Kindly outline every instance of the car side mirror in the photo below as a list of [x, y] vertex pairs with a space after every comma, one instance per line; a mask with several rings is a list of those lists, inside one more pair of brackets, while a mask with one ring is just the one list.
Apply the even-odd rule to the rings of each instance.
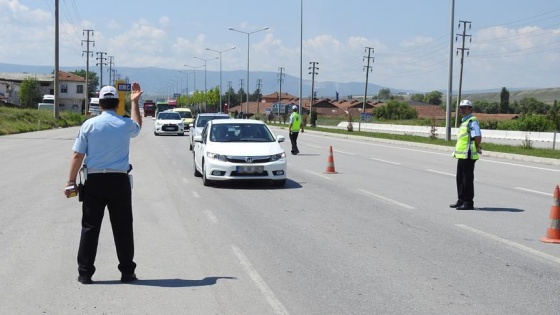
[[201, 135], [197, 135], [193, 137], [194, 142], [202, 142], [202, 137]]
[[277, 142], [283, 142], [285, 141], [285, 137], [282, 135], [278, 135], [277, 138]]

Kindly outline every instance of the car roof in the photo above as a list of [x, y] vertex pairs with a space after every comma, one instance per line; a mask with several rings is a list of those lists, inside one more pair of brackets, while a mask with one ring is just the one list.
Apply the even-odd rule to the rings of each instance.
[[263, 121], [250, 119], [225, 119], [221, 120], [212, 120], [212, 124], [265, 124]]
[[201, 116], [210, 117], [216, 117], [214, 116], [222, 117], [226, 117], [224, 116], [230, 117], [230, 115], [229, 114], [221, 113], [201, 113], [197, 114], [197, 117]]
[[182, 111], [187, 111], [191, 112], [191, 110], [187, 108], [174, 108], [171, 110], [175, 112]]

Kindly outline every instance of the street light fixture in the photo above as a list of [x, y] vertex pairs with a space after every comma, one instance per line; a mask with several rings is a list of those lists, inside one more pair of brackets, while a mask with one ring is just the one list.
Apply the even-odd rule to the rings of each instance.
[[193, 58], [198, 59], [204, 61], [204, 94], [205, 100], [204, 98], [205, 111], [206, 109], [206, 103], [207, 87], [206, 83], [207, 83], [206, 77], [207, 61], [218, 59], [218, 57], [207, 59], [202, 58], [194, 56]]
[[188, 99], [189, 86], [188, 88], [189, 82], [189, 73], [184, 71], [178, 70], [178, 72], [183, 73], [186, 75], [186, 96]]
[[231, 27], [227, 28], [232, 31], [234, 31], [248, 35], [247, 36], [247, 84], [246, 82], [247, 89], [246, 94], [247, 92], [246, 101], [247, 99], [246, 105], [246, 109], [245, 113], [247, 114], [248, 112], [249, 98], [249, 74], [250, 54], [249, 49], [250, 51], [249, 39], [251, 34], [269, 29], [269, 27], [265, 27], [261, 29], [250, 32], [247, 32], [235, 29]]
[[222, 105], [223, 107], [222, 98], [222, 59], [221, 57], [222, 53], [231, 50], [236, 49], [236, 46], [233, 46], [233, 47], [220, 51], [209, 48], [206, 48], [206, 51], [207, 50], [219, 53], [220, 67], [220, 91], [219, 95], [220, 101], [220, 109], [219, 107], [220, 112], [224, 112], [223, 111]]
[[203, 66], [205, 65], [193, 66], [185, 64], [185, 65], [183, 66], [188, 67], [193, 69], [193, 81], [194, 79], [193, 88], [193, 92], [196, 91], [196, 68], [198, 68]]

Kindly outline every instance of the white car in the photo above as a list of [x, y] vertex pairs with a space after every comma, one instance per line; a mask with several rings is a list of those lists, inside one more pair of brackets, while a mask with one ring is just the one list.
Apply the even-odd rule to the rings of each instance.
[[256, 120], [238, 119], [210, 120], [199, 135], [194, 136], [195, 144], [193, 150], [194, 176], [202, 177], [204, 186], [212, 185], [214, 181], [240, 180], [271, 180], [274, 186], [284, 186], [287, 178], [287, 163], [285, 151], [280, 145], [286, 138], [281, 135], [275, 136], [264, 122]]
[[158, 114], [154, 121], [154, 135], [169, 134], [174, 134], [182, 136], [184, 135], [184, 125], [183, 120], [179, 113], [174, 112], [170, 111], [163, 111]]
[[232, 118], [227, 114], [221, 113], [199, 113], [196, 117], [192, 124], [189, 124], [189, 138], [190, 142], [189, 146], [189, 150], [193, 151], [194, 141], [194, 136], [199, 135], [208, 121], [216, 119], [228, 119]]

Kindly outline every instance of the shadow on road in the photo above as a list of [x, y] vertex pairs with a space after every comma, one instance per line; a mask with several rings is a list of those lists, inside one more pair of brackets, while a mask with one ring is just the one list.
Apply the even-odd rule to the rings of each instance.
[[502, 212], [523, 212], [526, 210], [515, 208], [501, 208], [487, 207], [484, 207], [480, 208], [475, 208], [476, 210], [483, 211]]
[[[129, 283], [131, 285], [149, 286], [158, 287], [179, 288], [182, 287], [198, 287], [205, 286], [214, 285], [221, 279], [236, 280], [236, 277], [207, 277], [200, 280], [171, 279], [148, 279], [144, 280], [140, 279], [136, 281]], [[94, 281], [94, 284], [123, 284], [117, 280], [112, 280], [110, 281]]]

